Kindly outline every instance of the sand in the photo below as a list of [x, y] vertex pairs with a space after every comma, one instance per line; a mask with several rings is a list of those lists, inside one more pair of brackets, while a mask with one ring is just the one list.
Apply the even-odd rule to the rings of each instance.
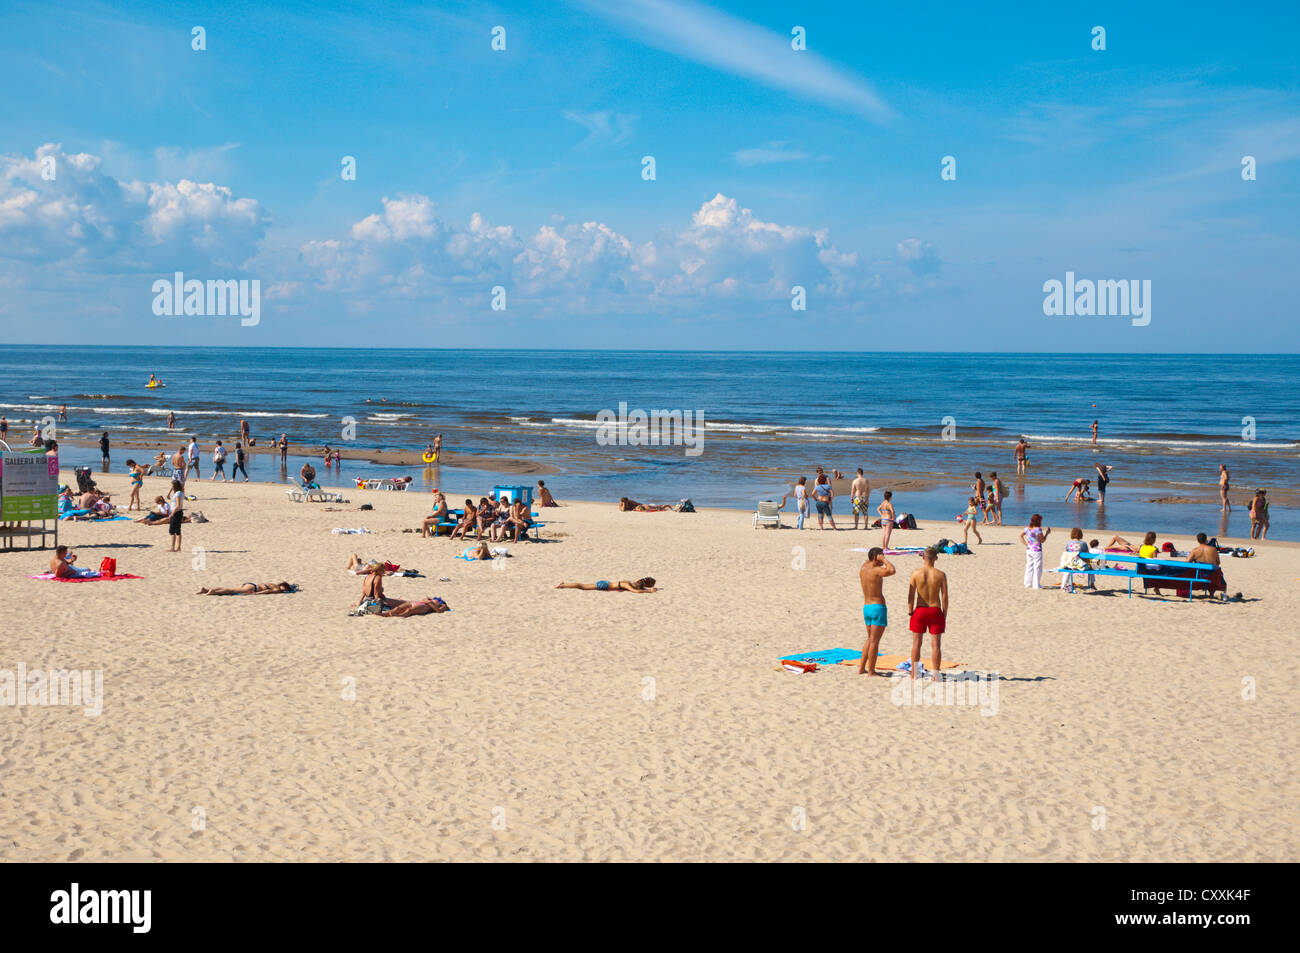
[[[427, 511], [427, 494], [345, 491], [366, 513], [289, 502], [282, 487], [202, 482], [197, 504], [212, 522], [186, 527], [183, 555], [167, 553], [166, 528], [123, 523], [63, 524], [62, 536], [90, 566], [107, 554], [144, 580], [72, 585], [29, 580], [49, 554], [0, 553], [9, 607], [0, 641], [0, 667], [103, 669], [103, 713], [93, 718], [72, 707], [0, 707], [0, 860], [956, 860], [1295, 861], [1299, 856], [1294, 640], [1300, 548], [1265, 542], [1254, 560], [1224, 560], [1230, 588], [1251, 600], [1233, 605], [1024, 590], [1019, 527], [988, 528], [975, 556], [942, 558], [954, 603], [943, 649], [971, 671], [1000, 673], [995, 705], [899, 705], [889, 679], [866, 680], [844, 665], [801, 676], [776, 670], [780, 655], [863, 643], [858, 567], [880, 534], [754, 529], [744, 512], [619, 513], [612, 504], [576, 504], [546, 511], [545, 543], [510, 545], [516, 557], [491, 565], [454, 560], [462, 545], [402, 532]], [[343, 568], [351, 551], [419, 568], [429, 579], [390, 579], [391, 595], [445, 597], [453, 613], [407, 619], [348, 618], [361, 584]], [[886, 587], [892, 617], [881, 651], [906, 652], [906, 574], [919, 561], [903, 555]], [[643, 596], [552, 589], [558, 581], [633, 578], [656, 575], [663, 591]], [[283, 579], [302, 584], [297, 595], [215, 598], [195, 595], [199, 587]], [[955, 523], [927, 522], [894, 542], [916, 545], [954, 534]], [[1059, 529], [1047, 544], [1047, 565], [1055, 565], [1066, 536]], [[126, 476], [95, 477], [126, 500]], [[365, 525], [373, 534], [341, 537], [329, 529]], [[146, 479], [145, 499], [162, 491], [162, 480]]]

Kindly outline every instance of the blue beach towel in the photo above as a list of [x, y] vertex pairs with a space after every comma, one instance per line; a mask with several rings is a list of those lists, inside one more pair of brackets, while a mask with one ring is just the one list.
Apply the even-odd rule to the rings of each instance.
[[816, 652], [797, 654], [788, 654], [780, 656], [782, 660], [786, 659], [808, 663], [815, 663], [819, 665], [831, 665], [847, 660], [859, 660], [862, 656], [861, 650], [852, 650], [844, 648], [835, 648]]

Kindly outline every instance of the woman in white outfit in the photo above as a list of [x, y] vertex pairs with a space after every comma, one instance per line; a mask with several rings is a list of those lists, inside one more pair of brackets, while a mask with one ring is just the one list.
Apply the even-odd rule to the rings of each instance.
[[1023, 585], [1027, 588], [1042, 589], [1041, 580], [1043, 565], [1042, 547], [1051, 530], [1042, 528], [1042, 516], [1034, 513], [1029, 524], [1021, 533], [1019, 537], [1026, 547], [1026, 565]]

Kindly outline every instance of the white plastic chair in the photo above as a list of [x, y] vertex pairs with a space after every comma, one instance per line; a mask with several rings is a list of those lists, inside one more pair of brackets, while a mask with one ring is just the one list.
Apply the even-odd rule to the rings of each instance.
[[776, 501], [759, 500], [757, 504], [757, 509], [753, 518], [753, 527], [757, 529], [759, 525], [767, 525], [781, 528], [780, 503]]

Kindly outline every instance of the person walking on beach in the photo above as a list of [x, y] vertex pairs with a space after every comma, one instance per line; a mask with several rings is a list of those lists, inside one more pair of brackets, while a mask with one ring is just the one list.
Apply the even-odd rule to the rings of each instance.
[[884, 557], [881, 547], [872, 547], [868, 553], [867, 559], [860, 568], [859, 575], [864, 600], [863, 615], [868, 634], [857, 674], [877, 675], [875, 668], [880, 642], [887, 624], [887, 609], [883, 591], [883, 579], [896, 573], [895, 567]]
[[220, 474], [222, 482], [226, 482], [226, 477], [224, 468], [227, 457], [227, 452], [222, 443], [222, 441], [218, 440], [213, 451], [213, 472], [209, 479], [214, 482], [218, 474]]
[[184, 518], [183, 507], [184, 509], [185, 496], [183, 483], [177, 479], [172, 479], [169, 501], [171, 508], [169, 523], [170, 551], [179, 553], [181, 549], [182, 537], [182, 526]]
[[832, 530], [837, 530], [832, 513], [832, 507], [834, 495], [833, 486], [821, 467], [819, 466], [812, 496], [818, 517], [819, 529], [825, 530], [824, 519], [829, 518]]
[[1230, 478], [1228, 469], [1225, 464], [1220, 464], [1218, 481], [1222, 512], [1226, 514], [1231, 512], [1231, 508], [1228, 496]]
[[1093, 447], [1096, 447], [1098, 434], [1098, 421], [1094, 420], [1090, 427], [1092, 437], [1091, 442]]
[[941, 639], [946, 627], [946, 617], [949, 607], [949, 592], [946, 574], [935, 567], [938, 551], [931, 546], [922, 553], [923, 566], [912, 573], [909, 582], [908, 603], [909, 629], [912, 634], [911, 663], [910, 670], [913, 680], [919, 668], [920, 652], [927, 628], [931, 637], [931, 671], [934, 682], [941, 680]]
[[1015, 447], [1015, 459], [1017, 467], [1017, 475], [1023, 475], [1026, 473], [1027, 463], [1027, 450], [1029, 447], [1023, 435]]
[[187, 480], [191, 471], [201, 479], [200, 464], [200, 450], [196, 436], [192, 435], [187, 450], [186, 477]]
[[868, 506], [871, 487], [870, 482], [864, 475], [863, 470], [860, 466], [857, 470], [857, 475], [850, 487], [852, 508], [854, 519], [854, 530], [858, 528], [859, 514], [862, 519], [862, 528], [865, 532], [869, 527], [869, 513]]
[[973, 496], [968, 498], [968, 506], [962, 515], [963, 523], [963, 544], [968, 543], [969, 533], [974, 532], [978, 543], [982, 545], [982, 537], [979, 532], [976, 523], [978, 511], [978, 499]]
[[1266, 539], [1267, 530], [1269, 525], [1268, 510], [1268, 503], [1266, 497], [1266, 491], [1258, 488], [1250, 507], [1251, 533], [1251, 538]]
[[1104, 504], [1107, 484], [1111, 481], [1109, 474], [1113, 467], [1099, 463], [1095, 465], [1095, 469], [1098, 475], [1097, 483], [1098, 501], [1099, 505]]
[[1041, 581], [1043, 566], [1042, 547], [1052, 529], [1042, 529], [1042, 515], [1034, 514], [1031, 518], [1029, 524], [1020, 534], [1020, 539], [1026, 547], [1026, 566], [1023, 584], [1025, 588], [1042, 589]]
[[883, 500], [878, 509], [882, 530], [882, 549], [888, 549], [892, 530], [896, 522], [896, 515], [892, 501], [892, 490], [885, 490], [883, 496]]
[[231, 481], [233, 482], [235, 477], [238, 473], [243, 472], [244, 482], [249, 482], [248, 474], [245, 465], [245, 452], [241, 443], [237, 442], [235, 446], [235, 461], [231, 475]]
[[289, 442], [286, 434], [282, 433], [279, 439], [278, 444], [280, 452], [280, 459], [282, 472], [287, 468], [287, 457]]
[[131, 492], [126, 511], [142, 510], [140, 495], [145, 469], [133, 460], [128, 459], [126, 463], [130, 474], [131, 484]]
[[995, 525], [1002, 526], [1002, 505], [1005, 492], [1005, 487], [995, 471], [990, 473], [990, 485], [992, 494]]

